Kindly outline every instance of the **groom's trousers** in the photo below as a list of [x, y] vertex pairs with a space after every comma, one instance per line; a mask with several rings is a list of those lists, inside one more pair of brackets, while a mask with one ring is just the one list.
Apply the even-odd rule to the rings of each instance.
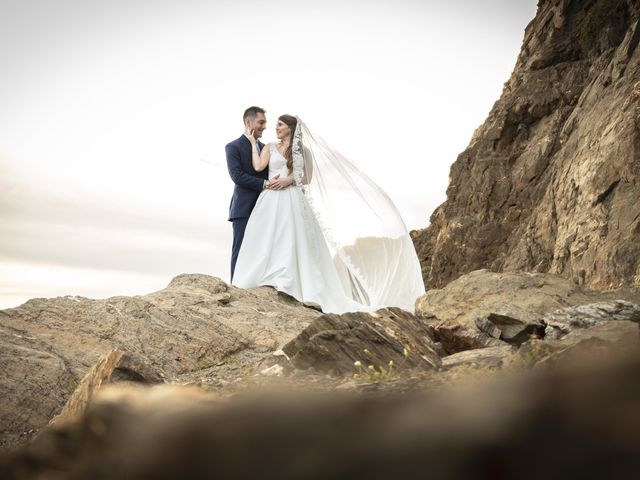
[[239, 218], [232, 220], [233, 232], [233, 239], [231, 261], [231, 283], [233, 280], [234, 273], [238, 255], [244, 236], [244, 235], [249, 218]]

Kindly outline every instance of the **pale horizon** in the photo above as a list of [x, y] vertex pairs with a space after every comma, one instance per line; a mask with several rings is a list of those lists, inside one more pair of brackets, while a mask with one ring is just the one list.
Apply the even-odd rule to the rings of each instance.
[[227, 217], [233, 185], [225, 168], [224, 145], [242, 134], [242, 111], [251, 104], [266, 107], [268, 123], [263, 141], [275, 140], [275, 119], [282, 113], [296, 114], [383, 188], [396, 205], [409, 229], [425, 228], [434, 209], [445, 200], [449, 168], [487, 116], [514, 67], [527, 24], [534, 18], [537, 1], [461, 1], [452, 6], [430, 1], [364, 2], [314, 2], [278, 0], [273, 2], [139, 1], [26, 0], [21, 2], [0, 0], [0, 60], [3, 66], [0, 93], [0, 309], [16, 306], [30, 298], [77, 295], [93, 298], [145, 294], [165, 287], [177, 274], [202, 273], [228, 280], [232, 229]]

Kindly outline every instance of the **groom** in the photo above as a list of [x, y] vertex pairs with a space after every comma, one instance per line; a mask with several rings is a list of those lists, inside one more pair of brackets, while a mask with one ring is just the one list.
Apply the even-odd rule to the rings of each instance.
[[[279, 179], [279, 175], [270, 180], [268, 178], [268, 167], [260, 172], [254, 170], [252, 162], [252, 148], [246, 132], [241, 136], [225, 146], [225, 152], [229, 174], [235, 185], [229, 211], [229, 219], [233, 226], [233, 239], [231, 261], [231, 282], [233, 278], [238, 254], [242, 243], [247, 223], [250, 215], [262, 190], [267, 188], [280, 189], [290, 185], [291, 181], [287, 177]], [[255, 105], [246, 109], [243, 116], [245, 132], [253, 131], [253, 136], [256, 140], [256, 145], [259, 153], [265, 145], [259, 140], [266, 126], [265, 110]]]

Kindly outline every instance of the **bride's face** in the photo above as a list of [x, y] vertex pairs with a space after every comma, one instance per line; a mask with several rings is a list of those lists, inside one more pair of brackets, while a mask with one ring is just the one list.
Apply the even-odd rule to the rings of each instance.
[[291, 131], [290, 127], [285, 123], [280, 120], [278, 120], [276, 126], [276, 132], [277, 138], [281, 140], [289, 138]]

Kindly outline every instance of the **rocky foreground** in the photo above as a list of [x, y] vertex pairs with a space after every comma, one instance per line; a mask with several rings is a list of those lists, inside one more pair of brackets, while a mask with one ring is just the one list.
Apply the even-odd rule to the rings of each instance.
[[[93, 300], [76, 297], [32, 300], [19, 307], [0, 312], [0, 380], [2, 445], [7, 452], [0, 464], [2, 478], [174, 478], [193, 452], [180, 450], [191, 444], [204, 457], [188, 460], [212, 475], [230, 474], [233, 466], [248, 475], [262, 462], [284, 478], [298, 478], [295, 468], [334, 475], [352, 459], [373, 463], [357, 474], [376, 472], [374, 450], [388, 456], [390, 466], [408, 454], [413, 464], [421, 464], [410, 445], [435, 446], [446, 436], [444, 456], [474, 452], [487, 441], [510, 442], [519, 422], [534, 421], [540, 408], [565, 409], [576, 423], [591, 418], [598, 405], [585, 404], [582, 413], [572, 411], [585, 399], [579, 389], [602, 390], [610, 377], [632, 390], [618, 398], [612, 390], [596, 401], [623, 402], [616, 414], [622, 425], [634, 420], [639, 401], [629, 375], [640, 373], [639, 351], [640, 289], [593, 292], [552, 274], [498, 273], [482, 270], [465, 275], [440, 290], [432, 290], [418, 300], [415, 314], [396, 309], [384, 309], [372, 314], [325, 315], [267, 287], [243, 291], [206, 275], [180, 275], [166, 289], [144, 296]], [[302, 464], [285, 471], [272, 440], [303, 456]], [[210, 465], [211, 457], [201, 451], [212, 441], [230, 463]], [[142, 463], [123, 461], [130, 450], [142, 452]], [[241, 459], [255, 454], [262, 449], [251, 469]], [[326, 456], [343, 463], [318, 466]], [[563, 423], [545, 419], [549, 428], [560, 428]], [[458, 475], [438, 459], [445, 474]], [[165, 449], [174, 450], [177, 457], [164, 457]], [[542, 394], [532, 403], [532, 390]]]

